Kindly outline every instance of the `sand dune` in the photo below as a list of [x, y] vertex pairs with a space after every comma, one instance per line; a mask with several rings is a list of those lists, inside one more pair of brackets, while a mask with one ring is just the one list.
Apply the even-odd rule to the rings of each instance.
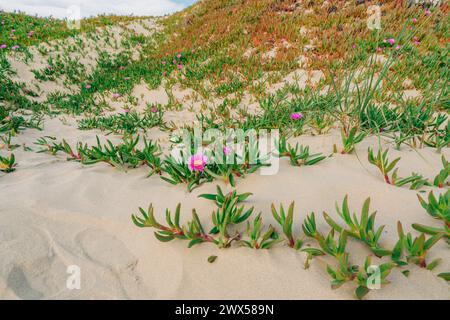
[[[352, 297], [352, 285], [331, 291], [325, 269], [327, 259], [315, 258], [309, 270], [303, 270], [305, 256], [286, 247], [278, 247], [269, 251], [240, 248], [218, 250], [207, 243], [187, 250], [185, 242], [159, 243], [150, 230], [138, 229], [130, 221], [130, 214], [150, 203], [154, 204], [157, 216], [161, 218], [166, 207], [173, 209], [178, 202], [182, 202], [182, 210], [186, 219], [191, 209], [196, 207], [205, 225], [209, 227], [212, 204], [197, 198], [199, 194], [215, 191], [215, 184], [207, 184], [189, 194], [182, 186], [173, 187], [157, 177], [146, 178], [146, 170], [138, 169], [122, 172], [102, 164], [88, 166], [66, 161], [63, 156], [53, 156], [19, 150], [16, 155], [21, 159], [18, 171], [1, 177], [0, 192], [2, 199], [0, 203], [0, 297], [11, 299], [54, 299], [58, 298], [91, 299], [99, 298], [202, 299], [244, 298], [249, 299], [346, 299]], [[295, 168], [282, 161], [279, 174], [272, 176], [261, 176], [256, 173], [238, 181], [238, 190], [255, 193], [247, 202], [263, 213], [265, 223], [273, 223], [269, 209], [271, 202], [288, 204], [292, 200], [296, 201], [296, 232], [307, 213], [326, 211], [335, 216], [334, 203], [349, 193], [351, 207], [358, 210], [367, 196], [372, 197], [372, 207], [378, 210], [377, 223], [386, 224], [382, 245], [393, 246], [396, 240], [395, 223], [400, 220], [407, 226], [415, 222], [433, 224], [416, 199], [416, 191], [386, 185], [366, 160], [366, 147], [378, 143], [372, 137], [357, 147], [357, 155], [336, 155], [313, 167]], [[450, 269], [449, 250], [443, 242], [437, 245], [430, 258], [441, 257], [444, 261], [433, 273], [414, 267], [408, 279], [395, 269], [390, 278], [395, 284], [371, 293], [368, 299], [450, 299], [449, 285], [434, 274]], [[19, 135], [16, 141], [31, 146], [38, 136], [55, 135], [71, 142], [82, 141], [93, 143], [94, 132], [79, 132], [74, 125], [63, 125], [59, 119], [47, 120], [44, 132], [30, 129]], [[402, 168], [405, 172], [418, 171], [429, 177], [435, 176], [441, 157], [429, 148], [418, 151], [405, 150], [395, 153], [402, 156]], [[299, 141], [312, 147], [313, 151], [331, 153], [330, 146], [340, 138], [335, 132], [328, 135], [316, 137], [298, 137]], [[71, 264], [81, 267], [81, 290], [66, 289], [67, 269]], [[358, 243], [351, 242], [354, 263], [361, 263], [369, 252]], [[215, 263], [210, 264], [205, 260], [212, 254], [219, 256]], [[326, 225], [321, 221], [319, 228], [327, 230]], [[444, 154], [449, 158], [450, 152], [444, 149]]]

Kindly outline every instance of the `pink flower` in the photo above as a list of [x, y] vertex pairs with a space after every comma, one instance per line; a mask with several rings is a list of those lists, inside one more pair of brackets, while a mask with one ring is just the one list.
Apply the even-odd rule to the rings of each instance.
[[128, 108], [124, 108], [124, 111], [127, 115], [130, 111], [130, 109]]
[[16, 50], [20, 48], [20, 46], [18, 45], [14, 45], [14, 47], [13, 45], [11, 49], [15, 51]]
[[356, 44], [353, 44], [352, 47], [354, 49], [356, 49]]
[[181, 59], [182, 56], [180, 52], [177, 56], [178, 59]]
[[204, 169], [206, 165], [207, 160], [206, 156], [205, 156], [201, 154], [196, 154], [198, 155], [194, 155], [189, 158], [189, 162], [188, 166], [191, 171], [198, 171], [202, 172]]
[[381, 47], [377, 47], [376, 51], [378, 52], [382, 52], [382, 51]]
[[230, 147], [225, 146], [223, 149], [223, 152], [225, 156], [229, 155], [231, 152], [232, 151]]
[[165, 64], [168, 62], [164, 61], [162, 63], [163, 65], [167, 65]]
[[173, 63], [174, 65], [178, 63], [177, 62], [174, 58]]
[[425, 16], [429, 16], [431, 13], [431, 11], [427, 9], [426, 11], [425, 9]]
[[157, 113], [158, 112], [158, 108], [154, 107], [153, 107], [149, 110], [153, 113]]
[[414, 42], [415, 45], [420, 45], [421, 43], [421, 42], [417, 40], [415, 41]]
[[85, 89], [91, 89], [91, 85], [90, 84], [86, 84], [88, 85], [85, 85]]
[[390, 39], [387, 39], [387, 41], [390, 45], [394, 45], [395, 41], [396, 40], [392, 38], [388, 38]]
[[177, 65], [178, 70], [180, 70], [184, 67], [180, 64]]
[[0, 44], [0, 49], [6, 49], [7, 47], [7, 45], [6, 44], [2, 44], [1, 46]]
[[411, 19], [412, 23], [415, 23], [413, 24], [417, 23], [417, 19], [416, 18], [413, 18]]
[[291, 119], [294, 120], [299, 120], [303, 118], [303, 115], [300, 113], [292, 113], [290, 116]]
[[401, 48], [400, 44], [399, 46], [398, 44], [395, 49], [398, 50], [402, 49]]
[[121, 95], [118, 93], [113, 93], [112, 96], [113, 99], [116, 99], [120, 97]]

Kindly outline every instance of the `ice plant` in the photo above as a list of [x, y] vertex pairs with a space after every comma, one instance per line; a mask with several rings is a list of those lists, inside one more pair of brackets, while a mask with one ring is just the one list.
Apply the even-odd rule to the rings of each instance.
[[448, 179], [450, 175], [450, 162], [447, 161], [443, 155], [441, 158], [441, 159], [443, 166], [443, 168], [436, 177], [435, 177], [433, 182], [434, 186], [441, 188], [442, 188], [446, 185], [449, 185], [449, 183]]
[[15, 168], [17, 165], [15, 161], [15, 156], [12, 152], [9, 157], [2, 157], [0, 154], [0, 172], [8, 173], [12, 172], [16, 170]]
[[[391, 162], [389, 161], [388, 156], [388, 148], [384, 152], [380, 146], [376, 157], [373, 152], [373, 149], [369, 147], [368, 150], [368, 161], [372, 164], [378, 167], [383, 176], [386, 183], [400, 187], [407, 184], [411, 184], [410, 189], [417, 189], [425, 185], [430, 185], [430, 183], [420, 175], [413, 172], [411, 176], [404, 178], [398, 178], [398, 168], [396, 168], [396, 164], [401, 160], [400, 156]], [[388, 174], [392, 171], [393, 170], [392, 174]]]
[[207, 163], [207, 158], [205, 155], [201, 154], [191, 155], [188, 161], [189, 164], [188, 165], [190, 170], [192, 171], [196, 171], [203, 172]]
[[188, 248], [203, 242], [217, 243], [217, 240], [205, 233], [199, 218], [195, 210], [192, 211], [192, 219], [187, 224], [182, 226], [180, 223], [180, 214], [181, 206], [179, 203], [176, 208], [174, 216], [172, 219], [170, 210], [166, 209], [166, 220], [167, 224], [166, 226], [158, 223], [154, 216], [154, 210], [151, 203], [147, 211], [141, 208], [139, 208], [142, 217], [133, 214], [131, 217], [134, 224], [141, 228], [156, 228], [158, 231], [154, 233], [157, 239], [162, 242], [167, 242], [176, 239], [189, 240]]
[[449, 241], [450, 239], [450, 190], [447, 190], [444, 194], [440, 194], [438, 200], [432, 191], [428, 195], [428, 202], [419, 195], [417, 195], [420, 203], [422, 207], [426, 210], [429, 215], [435, 219], [443, 221], [443, 228], [431, 227], [420, 224], [413, 224], [412, 226], [415, 230], [431, 235], [444, 234]]
[[377, 229], [375, 229], [375, 222], [376, 212], [370, 213], [369, 215], [370, 198], [367, 198], [364, 203], [362, 208], [359, 221], [355, 213], [351, 215], [348, 204], [348, 196], [345, 196], [342, 205], [341, 209], [336, 202], [336, 211], [348, 227], [345, 228], [341, 226], [325, 212], [323, 214], [326, 221], [332, 228], [338, 232], [342, 232], [344, 231], [350, 236], [361, 241], [367, 245], [376, 256], [380, 257], [390, 255], [392, 251], [381, 248], [379, 244], [379, 241], [385, 226], [381, 226]]
[[[363, 268], [360, 269], [355, 280], [358, 285], [357, 289], [355, 290], [355, 294], [358, 299], [362, 299], [365, 295], [369, 293], [371, 289], [370, 282], [377, 274], [379, 271], [379, 285], [387, 284], [390, 282], [385, 278], [391, 273], [392, 269], [396, 267], [396, 264], [391, 262], [384, 263], [374, 268], [371, 261], [372, 260], [370, 256], [368, 256], [365, 261]], [[378, 287], [374, 289], [379, 289]]]
[[243, 202], [244, 201], [249, 197], [253, 194], [252, 193], [248, 193], [238, 194], [235, 189], [233, 191], [226, 194], [225, 195], [219, 185], [216, 186], [217, 193], [215, 194], [202, 194], [197, 197], [202, 198], [214, 201], [217, 206], [220, 208], [227, 198], [237, 198], [237, 203]]
[[279, 140], [278, 155], [280, 157], [289, 157], [291, 165], [295, 166], [299, 166], [306, 165], [306, 166], [313, 165], [327, 158], [320, 153], [314, 154], [310, 154], [309, 150], [309, 146], [303, 146], [298, 144], [294, 147], [287, 143], [286, 139], [284, 136]]
[[229, 156], [227, 155], [231, 154], [232, 150], [230, 147], [225, 146], [224, 148], [223, 146], [223, 153], [225, 156]]
[[232, 236], [230, 236], [228, 228], [231, 225], [236, 225], [245, 221], [250, 217], [253, 212], [254, 208], [247, 209], [243, 206], [238, 206], [239, 196], [233, 194], [226, 196], [220, 207], [213, 211], [212, 216], [212, 221], [214, 225], [209, 234], [218, 234], [218, 244], [219, 248], [226, 248], [230, 246], [232, 242], [240, 240], [241, 235], [237, 232]]
[[302, 113], [295, 112], [290, 115], [291, 120], [299, 120], [303, 118], [303, 117]]
[[249, 238], [249, 240], [240, 240], [238, 243], [244, 246], [255, 249], [269, 249], [281, 241], [277, 233], [270, 224], [266, 231], [263, 229], [262, 222], [261, 214], [258, 214], [253, 221], [253, 223], [247, 222], [247, 229], [246, 234]]
[[298, 250], [302, 247], [303, 241], [300, 239], [295, 239], [293, 232], [293, 223], [294, 205], [293, 201], [289, 206], [286, 213], [282, 204], [280, 204], [279, 211], [277, 211], [274, 204], [271, 205], [272, 214], [274, 218], [282, 228], [284, 234], [290, 247]]
[[[349, 130], [345, 128], [342, 128], [341, 132], [341, 136], [343, 147], [341, 154], [349, 154], [353, 152], [356, 145], [357, 144], [361, 142], [365, 137], [367, 135], [363, 132], [359, 132], [358, 134], [358, 129], [355, 125], [355, 127], [353, 127]], [[336, 145], [334, 148], [336, 153], [337, 151]]]
[[430, 249], [444, 236], [442, 233], [438, 233], [426, 239], [425, 234], [420, 234], [420, 236], [413, 238], [411, 234], [409, 233], [405, 235], [402, 225], [399, 221], [397, 227], [399, 239], [392, 253], [392, 260], [400, 265], [404, 265], [404, 263], [400, 260], [402, 256], [403, 252], [405, 252], [407, 261], [409, 263], [413, 263], [421, 267], [429, 270], [433, 269], [440, 263], [441, 259], [436, 259], [429, 263], [426, 261], [426, 257]]
[[388, 39], [387, 40], [387, 41], [391, 46], [395, 44], [395, 39], [394, 38], [390, 38]]

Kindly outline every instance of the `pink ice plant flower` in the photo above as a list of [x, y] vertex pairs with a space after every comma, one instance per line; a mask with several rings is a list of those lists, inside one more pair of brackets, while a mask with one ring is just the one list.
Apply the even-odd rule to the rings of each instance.
[[411, 19], [412, 23], [415, 23], [413, 24], [417, 23], [417, 19], [416, 18], [413, 18]]
[[431, 13], [431, 11], [430, 10], [426, 10], [425, 12], [425, 16], [429, 16]]
[[178, 59], [181, 59], [182, 56], [180, 52], [177, 56]]
[[112, 96], [113, 99], [116, 99], [120, 97], [121, 95], [118, 93], [113, 93]]
[[6, 44], [2, 44], [1, 46], [0, 44], [0, 49], [6, 49], [7, 47], [7, 45]]
[[401, 48], [400, 44], [399, 46], [398, 44], [396, 47], [396, 50], [400, 50]]
[[88, 85], [85, 85], [85, 89], [91, 89], [91, 85], [90, 84], [86, 84]]
[[228, 156], [231, 152], [232, 151], [230, 147], [226, 146], [224, 147], [223, 148], [223, 152], [225, 156]]
[[194, 171], [203, 172], [205, 168], [207, 161], [207, 157], [202, 154], [195, 154], [197, 155], [192, 155], [189, 159], [189, 161], [188, 166], [191, 171]]
[[303, 118], [303, 117], [302, 113], [300, 113], [294, 112], [296, 113], [292, 113], [290, 116], [291, 119], [294, 120], [299, 120]]
[[14, 45], [14, 47], [13, 45], [11, 49], [15, 51], [19, 49], [21, 47], [18, 45]]
[[184, 67], [180, 64], [177, 65], [178, 70], [180, 70]]
[[391, 38], [387, 39], [387, 41], [390, 45], [394, 45], [395, 43], [395, 39], [394, 38]]
[[158, 112], [158, 108], [154, 107], [153, 107], [149, 110], [153, 113], [157, 113]]

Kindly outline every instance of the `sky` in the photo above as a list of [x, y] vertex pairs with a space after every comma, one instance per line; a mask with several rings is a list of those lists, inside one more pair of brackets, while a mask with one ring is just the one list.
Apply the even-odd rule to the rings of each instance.
[[0, 0], [0, 10], [11, 12], [16, 11], [21, 11], [31, 15], [48, 16], [52, 16], [58, 18], [68, 18], [87, 17], [104, 13], [108, 14], [127, 15], [132, 14], [138, 16], [163, 15], [175, 12], [183, 9], [197, 0]]

